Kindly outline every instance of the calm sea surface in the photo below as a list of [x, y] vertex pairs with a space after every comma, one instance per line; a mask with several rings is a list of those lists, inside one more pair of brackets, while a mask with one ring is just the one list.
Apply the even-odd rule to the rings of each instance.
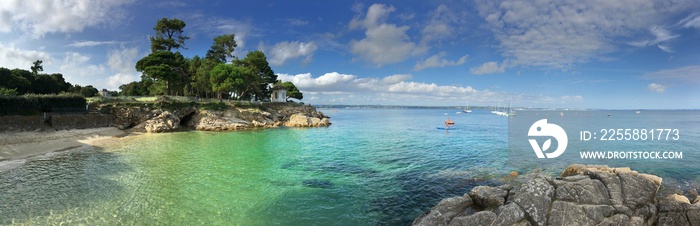
[[[18, 167], [9, 167], [7, 162], [0, 162], [0, 224], [21, 224], [156, 225], [405, 225], [443, 198], [463, 194], [478, 185], [499, 185], [502, 177], [514, 170], [522, 173], [529, 170], [514, 168], [508, 161], [508, 118], [477, 110], [469, 114], [455, 114], [456, 109], [320, 109], [332, 117], [333, 126], [326, 128], [289, 128], [236, 132], [189, 132], [165, 134], [149, 134], [127, 138], [123, 144], [107, 149], [88, 149], [33, 158]], [[665, 125], [671, 123], [683, 131], [683, 142], [673, 144], [689, 153], [681, 164], [697, 164], [700, 141], [700, 114], [696, 111], [644, 111], [645, 119]], [[699, 171], [693, 166], [679, 166], [672, 169], [657, 169], [650, 166], [649, 171], [687, 188], [698, 183]], [[554, 166], [538, 166], [546, 172], [557, 172], [577, 159], [565, 159]], [[445, 112], [456, 122], [455, 130], [438, 130], [446, 119]], [[619, 120], [637, 120], [628, 118], [620, 113]], [[623, 165], [611, 161], [609, 165]]]

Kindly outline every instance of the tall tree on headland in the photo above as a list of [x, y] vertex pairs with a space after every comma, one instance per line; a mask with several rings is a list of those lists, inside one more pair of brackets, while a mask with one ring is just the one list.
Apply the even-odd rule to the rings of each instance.
[[244, 66], [250, 68], [251, 72], [256, 79], [250, 81], [249, 86], [249, 95], [254, 95], [256, 100], [263, 100], [271, 95], [271, 91], [268, 84], [274, 84], [277, 80], [277, 76], [271, 68], [264, 53], [260, 51], [252, 51], [247, 54], [246, 58], [232, 62], [236, 65]]
[[151, 52], [164, 51], [170, 51], [174, 48], [177, 49], [184, 48], [185, 42], [189, 37], [183, 35], [183, 30], [186, 25], [185, 22], [176, 18], [171, 19], [163, 18], [158, 21], [156, 25], [153, 29], [156, 31], [156, 36], [150, 37], [151, 45]]
[[151, 80], [152, 82], [148, 89], [152, 94], [157, 93], [163, 93], [170, 96], [172, 87], [179, 88], [173, 93], [178, 94], [185, 89], [187, 89], [187, 75], [184, 68], [186, 61], [179, 51], [174, 53], [170, 51], [174, 49], [184, 48], [185, 42], [189, 37], [183, 35], [185, 22], [176, 18], [171, 19], [165, 18], [158, 20], [154, 28], [156, 34], [150, 38], [151, 44], [151, 54], [139, 60], [135, 66], [136, 70], [142, 73], [142, 81]]
[[182, 68], [185, 62], [184, 58], [179, 52], [157, 51], [141, 59], [136, 63], [135, 67], [137, 71], [142, 72], [142, 80], [146, 80], [149, 79], [155, 81], [161, 81], [165, 82], [165, 94], [170, 95], [170, 84], [180, 79], [185, 72]]
[[39, 75], [38, 74], [38, 72], [43, 71], [43, 67], [42, 65], [43, 61], [39, 60], [33, 62], [33, 66], [31, 68], [32, 74], [35, 76]]
[[233, 57], [233, 52], [237, 46], [234, 33], [229, 35], [222, 35], [215, 38], [213, 44], [207, 52], [205, 57], [208, 59], [216, 60], [223, 63], [227, 62], [227, 57]]

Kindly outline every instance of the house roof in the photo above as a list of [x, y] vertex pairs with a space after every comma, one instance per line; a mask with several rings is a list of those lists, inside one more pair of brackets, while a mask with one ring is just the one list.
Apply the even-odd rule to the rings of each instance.
[[270, 89], [275, 90], [286, 90], [288, 89], [279, 84], [276, 84]]

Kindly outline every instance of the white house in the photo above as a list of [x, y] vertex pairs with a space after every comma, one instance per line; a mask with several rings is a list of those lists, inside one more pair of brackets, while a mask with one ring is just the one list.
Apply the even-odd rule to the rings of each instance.
[[274, 85], [271, 90], [272, 90], [271, 96], [270, 98], [271, 102], [286, 102], [287, 98], [286, 93], [287, 93], [287, 89], [282, 86], [278, 84], [276, 85]]
[[109, 97], [111, 96], [108, 90], [104, 89], [102, 89], [98, 94], [104, 97]]

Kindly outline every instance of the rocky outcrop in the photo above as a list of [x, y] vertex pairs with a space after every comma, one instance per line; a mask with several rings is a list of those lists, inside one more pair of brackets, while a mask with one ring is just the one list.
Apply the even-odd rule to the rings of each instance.
[[134, 132], [147, 132], [152, 133], [171, 132], [186, 129], [192, 129], [204, 131], [225, 131], [258, 128], [265, 128], [281, 126], [300, 127], [325, 127], [330, 125], [329, 117], [318, 111], [313, 106], [294, 104], [277, 103], [245, 108], [235, 107], [223, 110], [201, 110], [195, 107], [185, 107], [174, 109], [158, 109], [147, 106], [139, 107], [112, 107], [111, 112], [115, 115], [114, 124], [120, 129], [127, 129]]
[[236, 118], [233, 111], [205, 111], [207, 110], [199, 112], [194, 116], [190, 122], [189, 126], [197, 130], [204, 131], [224, 131], [244, 129], [250, 127], [251, 123], [242, 119]]
[[322, 118], [322, 119], [314, 117], [309, 117], [301, 113], [297, 113], [297, 114], [292, 115], [288, 121], [284, 124], [285, 126], [296, 127], [326, 127], [330, 125], [328, 118]]
[[180, 130], [180, 118], [174, 114], [168, 111], [163, 111], [155, 117], [144, 122], [140, 124], [137, 128], [143, 127], [146, 132], [153, 133], [172, 132]]
[[477, 186], [464, 196], [444, 199], [430, 210], [414, 220], [413, 225], [700, 225], [700, 198], [697, 198], [691, 203], [687, 197], [675, 194], [664, 198], [656, 198], [663, 179], [653, 175], [639, 173], [628, 168], [612, 168], [604, 166], [574, 164], [570, 166], [556, 179], [544, 175], [534, 174], [520, 176], [516, 182], [521, 184], [517, 187], [505, 185], [499, 187]]

